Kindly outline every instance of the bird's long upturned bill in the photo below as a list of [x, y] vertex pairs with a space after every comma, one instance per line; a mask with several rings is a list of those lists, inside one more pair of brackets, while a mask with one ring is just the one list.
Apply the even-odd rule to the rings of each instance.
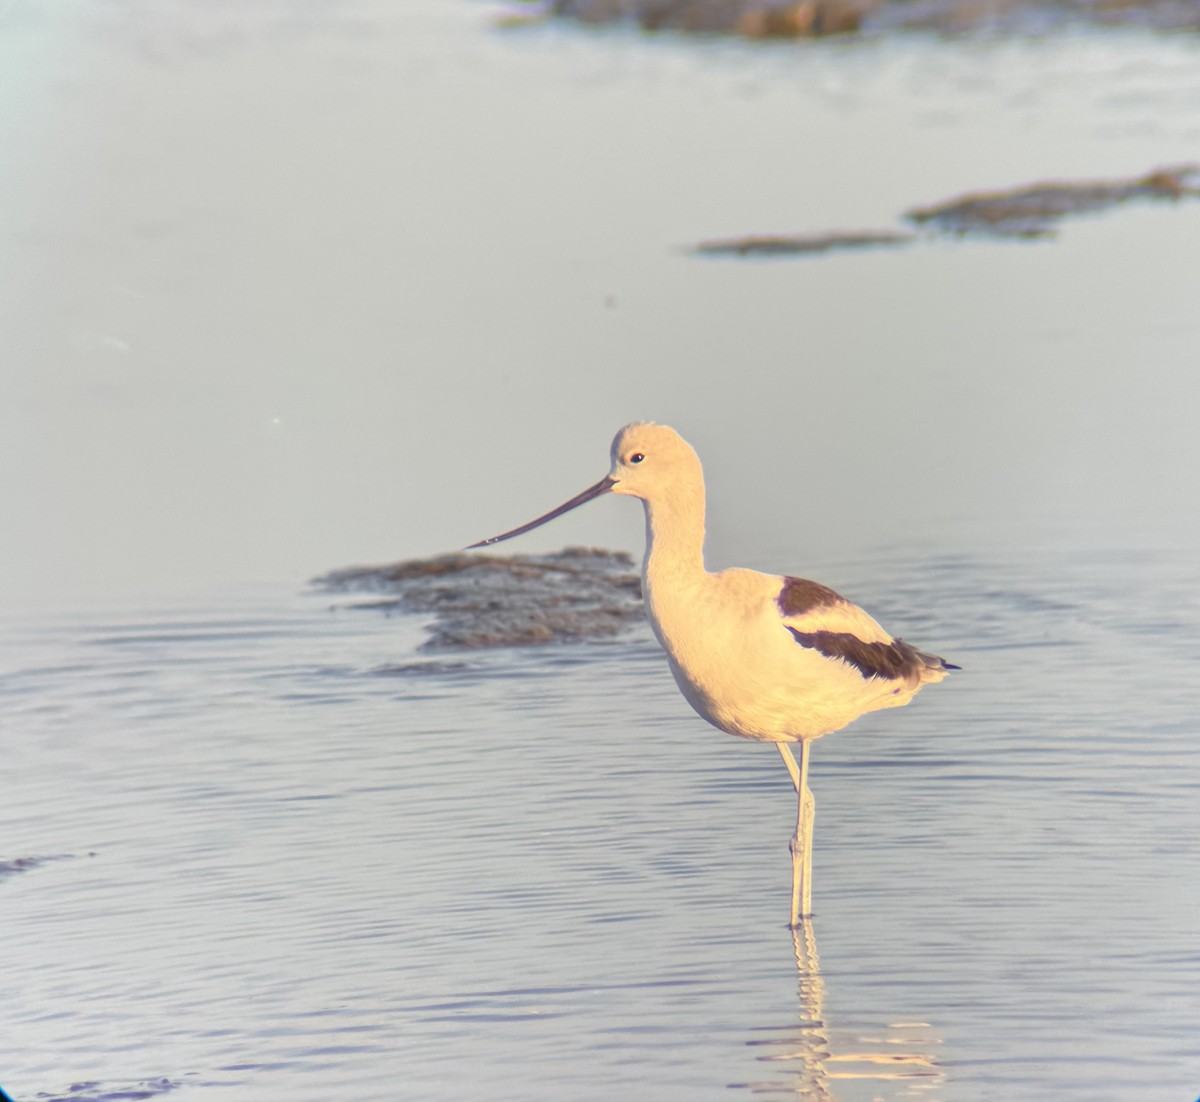
[[523, 525], [501, 534], [469, 545], [467, 549], [473, 549], [498, 543], [520, 535], [532, 530], [597, 497], [609, 492], [617, 481], [607, 476], [595, 484], [551, 511]]

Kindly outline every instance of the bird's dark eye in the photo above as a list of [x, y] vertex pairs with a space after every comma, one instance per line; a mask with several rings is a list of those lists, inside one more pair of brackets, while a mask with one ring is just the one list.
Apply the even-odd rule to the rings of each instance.
[[645, 458], [644, 453], [636, 452], [629, 456], [628, 462], [631, 464], [640, 464]]

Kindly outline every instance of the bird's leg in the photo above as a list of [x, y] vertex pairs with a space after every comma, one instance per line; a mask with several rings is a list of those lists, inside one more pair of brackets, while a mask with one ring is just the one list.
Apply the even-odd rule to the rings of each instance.
[[811, 917], [812, 843], [812, 831], [815, 814], [815, 802], [808, 787], [807, 780], [810, 744], [809, 740], [801, 740], [801, 758], [796, 779], [797, 797], [797, 822], [796, 833], [791, 841], [792, 871], [791, 927], [796, 928], [802, 918]]
[[[803, 877], [802, 916], [806, 919], [810, 917], [812, 912], [812, 901], [813, 830], [815, 817], [815, 799], [811, 790], [806, 783], [804, 790], [805, 843]], [[807, 742], [806, 745], [805, 759], [807, 760]]]
[[775, 744], [785, 765], [788, 770], [794, 789], [799, 793], [800, 789], [800, 777], [799, 768], [791, 751], [788, 744], [783, 742], [776, 742]]

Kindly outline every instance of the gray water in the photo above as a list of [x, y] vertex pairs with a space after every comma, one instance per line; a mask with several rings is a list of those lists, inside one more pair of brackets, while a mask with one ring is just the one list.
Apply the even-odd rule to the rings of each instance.
[[[935, 243], [903, 251], [752, 264], [698, 260], [687, 248], [711, 236], [888, 226], [903, 209], [968, 190], [1053, 177], [1125, 176], [1194, 157], [1200, 145], [1200, 44], [1121, 31], [1033, 41], [908, 39], [757, 46], [562, 28], [496, 29], [493, 8], [470, 3], [72, 4], [0, 7], [2, 234], [0, 648], [0, 1082], [18, 1099], [181, 1093], [236, 1099], [696, 1099], [758, 1094], [820, 1099], [1190, 1100], [1200, 1093], [1200, 677], [1198, 204], [1133, 208], [1069, 225], [1055, 243]], [[305, 582], [334, 567], [448, 551], [534, 516], [600, 477], [615, 427], [647, 415], [675, 424], [701, 450], [710, 483], [709, 561], [805, 574], [846, 592], [902, 636], [965, 667], [904, 709], [873, 715], [815, 746], [815, 916], [806, 941], [786, 930], [791, 786], [773, 750], [718, 734], [688, 712], [645, 626], [603, 644], [429, 654], [422, 619], [352, 610]], [[585, 543], [640, 549], [641, 516], [632, 502], [602, 502], [525, 538], [522, 551]]]

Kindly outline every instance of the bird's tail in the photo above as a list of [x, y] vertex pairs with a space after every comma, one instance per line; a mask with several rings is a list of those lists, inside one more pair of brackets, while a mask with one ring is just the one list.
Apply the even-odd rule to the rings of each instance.
[[[940, 656], [935, 655], [912, 648], [910, 644], [904, 644], [905, 648], [910, 651], [920, 664], [917, 670], [920, 684], [940, 682], [950, 671], [961, 670], [960, 666], [948, 662]], [[898, 638], [895, 643], [903, 643]]]

